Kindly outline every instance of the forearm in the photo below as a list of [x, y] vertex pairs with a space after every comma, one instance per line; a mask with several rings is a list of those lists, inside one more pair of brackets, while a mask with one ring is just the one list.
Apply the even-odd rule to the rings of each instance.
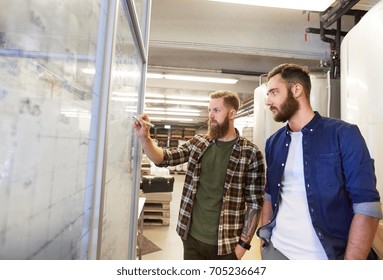
[[[240, 239], [247, 244], [250, 245], [252, 239], [256, 230], [260, 215], [259, 215], [257, 210], [255, 209], [248, 209], [245, 216], [244, 224]], [[246, 249], [242, 247], [242, 246], [238, 244], [235, 249], [236, 256], [240, 259], [242, 258], [246, 251]]]
[[[273, 212], [272, 207], [271, 201], [269, 200], [264, 200], [264, 202], [261, 215], [261, 226], [263, 226], [269, 223], [272, 217]], [[260, 238], [260, 248], [262, 248], [264, 242], [262, 238]]]
[[255, 233], [259, 220], [260, 217], [259, 212], [257, 209], [248, 209], [245, 216], [244, 225], [241, 235], [240, 239], [249, 245]]
[[149, 137], [150, 138], [145, 138], [141, 139], [141, 144], [144, 151], [148, 158], [156, 164], [158, 164], [162, 162], [164, 157], [162, 148], [159, 147], [154, 144], [153, 140]]
[[378, 226], [379, 220], [375, 218], [360, 214], [355, 214], [350, 227], [349, 238], [345, 254], [345, 259], [356, 260], [361, 260], [366, 259], [371, 248], [374, 237]]
[[262, 210], [262, 226], [267, 224], [269, 223], [271, 219], [273, 214], [272, 205], [270, 200], [264, 200], [264, 202]]

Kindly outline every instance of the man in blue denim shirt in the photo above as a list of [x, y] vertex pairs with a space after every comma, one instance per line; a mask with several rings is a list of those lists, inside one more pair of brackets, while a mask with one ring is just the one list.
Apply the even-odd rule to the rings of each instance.
[[266, 141], [267, 176], [262, 217], [263, 226], [257, 231], [257, 235], [263, 240], [262, 259], [367, 259], [371, 254], [371, 246], [382, 213], [379, 194], [376, 188], [376, 179], [374, 171], [374, 162], [371, 158], [365, 142], [357, 126], [340, 120], [323, 117], [312, 109], [310, 102], [311, 83], [309, 74], [306, 69], [294, 64], [282, 64], [271, 71], [268, 75], [268, 95], [266, 103], [272, 112], [275, 121], [288, 123]]

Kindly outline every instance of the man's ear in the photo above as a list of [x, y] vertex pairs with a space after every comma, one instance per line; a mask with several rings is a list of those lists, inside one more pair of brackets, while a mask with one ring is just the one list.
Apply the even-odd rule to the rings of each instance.
[[232, 109], [231, 109], [229, 113], [229, 117], [230, 119], [234, 119], [236, 115], [236, 110]]
[[303, 93], [304, 95], [303, 86], [300, 84], [298, 83], [294, 85], [292, 91], [293, 94], [295, 98], [297, 98], [301, 96]]

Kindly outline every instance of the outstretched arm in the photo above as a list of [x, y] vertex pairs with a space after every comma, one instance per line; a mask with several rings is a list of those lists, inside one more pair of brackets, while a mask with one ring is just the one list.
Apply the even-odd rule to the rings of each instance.
[[138, 120], [134, 121], [134, 125], [137, 137], [139, 137], [142, 147], [145, 153], [151, 161], [152, 161], [156, 164], [158, 164], [162, 162], [164, 157], [163, 152], [163, 151], [160, 147], [156, 146], [150, 137], [150, 129], [148, 125], [143, 121], [145, 121], [149, 122], [149, 117], [145, 114], [138, 116]]

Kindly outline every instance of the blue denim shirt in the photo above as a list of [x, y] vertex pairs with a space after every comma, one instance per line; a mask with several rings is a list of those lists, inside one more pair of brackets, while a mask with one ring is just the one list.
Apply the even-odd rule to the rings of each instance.
[[[376, 186], [376, 180], [374, 168], [374, 162], [371, 158], [365, 142], [357, 126], [335, 119], [321, 117], [319, 113], [315, 111], [315, 116], [301, 131], [303, 135], [302, 140], [303, 153], [304, 175], [308, 206], [313, 226], [322, 245], [329, 259], [343, 259], [347, 243], [350, 226], [356, 208], [362, 209], [369, 208], [364, 206], [371, 206], [376, 217], [381, 219], [380, 198]], [[271, 222], [258, 230], [257, 235], [265, 240], [271, 236], [271, 230], [274, 225], [279, 202], [279, 193], [283, 189], [282, 178], [291, 138], [288, 125], [279, 130], [267, 140], [266, 146], [267, 177], [265, 190], [266, 196], [271, 196], [272, 205], [274, 216]]]

